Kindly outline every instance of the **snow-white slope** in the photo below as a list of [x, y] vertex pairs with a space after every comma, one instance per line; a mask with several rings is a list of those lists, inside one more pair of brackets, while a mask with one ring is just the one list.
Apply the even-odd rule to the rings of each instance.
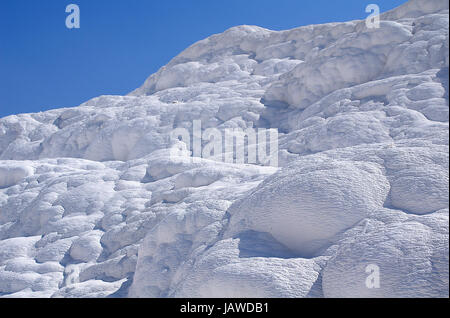
[[[449, 12], [446, 0], [413, 0], [383, 15], [379, 29], [368, 29], [364, 21], [309, 26], [278, 32], [252, 26], [238, 26], [192, 45], [128, 96], [100, 96], [77, 107], [0, 118], [0, 296], [13, 297], [448, 297], [449, 122], [448, 79], [449, 55]], [[277, 128], [279, 132], [279, 168], [254, 165], [224, 163], [203, 159], [191, 160], [186, 154], [172, 155], [170, 132], [177, 127], [191, 128], [193, 120], [200, 120], [203, 128]], [[380, 288], [367, 288], [368, 265], [376, 265], [380, 272]]]

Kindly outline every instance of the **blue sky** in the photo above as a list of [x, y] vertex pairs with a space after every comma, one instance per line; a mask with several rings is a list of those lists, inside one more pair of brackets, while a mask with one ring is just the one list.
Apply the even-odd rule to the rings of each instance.
[[[0, 117], [20, 113], [36, 112], [54, 108], [76, 106], [93, 97], [106, 94], [125, 94], [140, 86], [146, 78], [191, 44], [212, 34], [219, 33], [233, 26], [244, 24], [256, 25], [275, 30], [288, 29], [303, 25], [367, 18], [365, 7], [372, 2], [378, 4], [383, 12], [402, 4], [406, 0], [347, 0], [343, 1], [323, 0], [157, 0], [0, 0]], [[66, 29], [65, 22], [67, 15], [64, 8], [71, 3], [78, 4], [81, 12], [81, 29]]]

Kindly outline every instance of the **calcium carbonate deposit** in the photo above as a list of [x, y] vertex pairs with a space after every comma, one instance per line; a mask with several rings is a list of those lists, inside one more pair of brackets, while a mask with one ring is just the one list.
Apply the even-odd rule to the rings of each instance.
[[[368, 28], [365, 21], [315, 25], [277, 32], [254, 26], [238, 26], [192, 45], [127, 96], [100, 96], [77, 107], [0, 118], [0, 297], [449, 297], [449, 31], [449, 13], [447, 0], [413, 0], [381, 16], [380, 28]], [[278, 165], [238, 163], [189, 156], [194, 144], [171, 138], [175, 128], [193, 129], [193, 121], [201, 121], [201, 132], [231, 129], [277, 129]]]

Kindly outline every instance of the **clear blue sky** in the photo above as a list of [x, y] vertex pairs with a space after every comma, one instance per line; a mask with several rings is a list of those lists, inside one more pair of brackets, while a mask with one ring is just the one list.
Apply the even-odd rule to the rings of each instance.
[[[212, 34], [219, 33], [233, 26], [244, 24], [256, 25], [275, 30], [289, 29], [297, 26], [366, 18], [365, 7], [372, 2], [378, 4], [383, 12], [402, 4], [404, 0], [240, 0], [41, 0], [0, 0], [0, 117], [20, 113], [36, 112], [54, 108], [76, 106], [93, 97], [106, 94], [125, 94], [140, 86], [146, 78], [191, 44]], [[71, 3], [79, 5], [81, 12], [81, 28], [69, 30], [65, 25], [66, 16], [65, 7]]]

